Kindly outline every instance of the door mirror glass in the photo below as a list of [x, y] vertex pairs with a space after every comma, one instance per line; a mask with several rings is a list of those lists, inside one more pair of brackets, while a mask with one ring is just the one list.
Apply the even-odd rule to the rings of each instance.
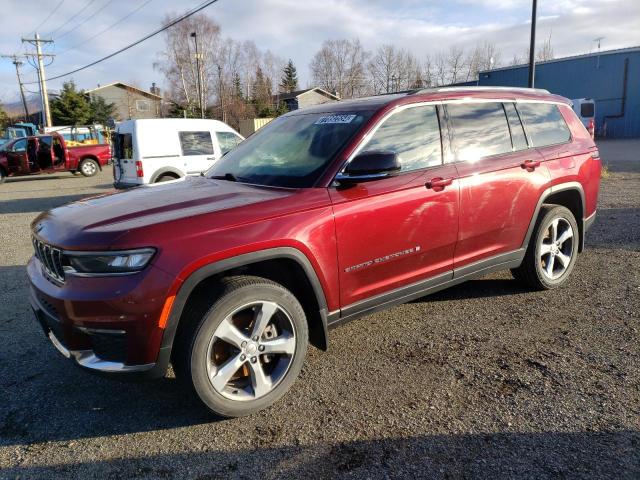
[[394, 152], [386, 151], [366, 151], [356, 156], [346, 167], [343, 172], [336, 175], [336, 180], [343, 183], [357, 183], [376, 180], [395, 175], [401, 171], [401, 165], [398, 157]]

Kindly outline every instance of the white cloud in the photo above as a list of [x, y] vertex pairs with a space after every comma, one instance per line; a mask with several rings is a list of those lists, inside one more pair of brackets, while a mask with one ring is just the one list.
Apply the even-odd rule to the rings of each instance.
[[[304, 86], [308, 78], [308, 64], [313, 54], [327, 38], [360, 38], [366, 48], [373, 49], [385, 42], [411, 49], [419, 58], [454, 45], [469, 47], [479, 42], [489, 41], [497, 44], [505, 61], [527, 49], [529, 36], [530, 0], [456, 0], [449, 2], [406, 0], [387, 1], [383, 0], [328, 0], [321, 2], [302, 2], [298, 0], [220, 0], [205, 12], [221, 24], [223, 35], [239, 40], [253, 40], [262, 48], [268, 48], [281, 57], [294, 59]], [[538, 31], [540, 42], [551, 34], [555, 56], [585, 53], [594, 48], [593, 38], [604, 37], [603, 50], [638, 44], [637, 27], [640, 23], [640, 2], [627, 0], [590, 1], [584, 0], [560, 0], [540, 5]], [[47, 71], [49, 77], [89, 63], [139, 38], [157, 27], [168, 13], [179, 13], [196, 4], [195, 0], [186, 4], [169, 0], [154, 0], [116, 28], [89, 43], [82, 43], [85, 39], [108, 26], [141, 4], [144, 0], [114, 0], [111, 5], [53, 47], [54, 54], [79, 44], [79, 48], [58, 55]], [[159, 36], [114, 58], [73, 76], [80, 87], [85, 88], [114, 81], [136, 82], [146, 88], [154, 81], [162, 85], [161, 74], [152, 67], [164, 43]], [[57, 3], [50, 0], [4, 0], [0, 42], [0, 53], [25, 51], [19, 39], [46, 17], [48, 10]], [[0, 100], [14, 100], [17, 96], [15, 70], [8, 60], [0, 63]], [[67, 0], [42, 29], [44, 33], [55, 28], [84, 6], [88, 0]], [[60, 30], [64, 32], [101, 7], [107, 0], [95, 0], [93, 4], [71, 24]], [[31, 67], [24, 66], [24, 76], [33, 79], [36, 75]], [[60, 80], [51, 82], [51, 88], [60, 88]]]

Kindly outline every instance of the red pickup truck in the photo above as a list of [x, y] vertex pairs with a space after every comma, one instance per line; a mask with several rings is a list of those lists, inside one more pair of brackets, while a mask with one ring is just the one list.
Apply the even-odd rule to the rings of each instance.
[[8, 177], [67, 171], [74, 173], [79, 172], [88, 177], [93, 176], [107, 164], [111, 157], [111, 148], [109, 144], [87, 145], [68, 147], [63, 136], [56, 133], [26, 137], [16, 139], [0, 147], [0, 184]]

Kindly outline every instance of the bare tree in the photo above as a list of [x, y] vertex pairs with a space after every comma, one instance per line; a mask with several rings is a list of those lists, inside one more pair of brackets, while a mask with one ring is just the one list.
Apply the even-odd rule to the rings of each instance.
[[351, 40], [341, 39], [339, 40], [328, 40], [324, 42], [321, 48], [313, 57], [310, 66], [313, 82], [320, 87], [333, 93], [337, 93], [342, 98], [351, 98], [361, 95], [366, 89], [366, 61], [369, 55], [364, 49], [358, 39]]
[[448, 74], [448, 83], [455, 83], [462, 80], [465, 64], [464, 51], [462, 48], [455, 46], [451, 46], [447, 53], [446, 59]]
[[549, 36], [538, 50], [536, 53], [536, 61], [543, 61], [552, 60], [554, 57], [554, 53], [553, 48], [551, 42], [551, 33]]

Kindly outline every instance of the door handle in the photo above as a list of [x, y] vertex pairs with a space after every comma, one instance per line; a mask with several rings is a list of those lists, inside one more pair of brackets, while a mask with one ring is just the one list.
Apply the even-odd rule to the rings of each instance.
[[207, 157], [207, 161], [208, 160], [212, 161], [215, 160], [215, 157]]
[[527, 170], [528, 171], [532, 171], [534, 170], [542, 164], [539, 160], [527, 160], [520, 164], [522, 168]]
[[449, 178], [435, 177], [428, 181], [425, 185], [427, 189], [432, 189], [435, 191], [442, 191], [447, 186], [451, 185], [453, 181], [453, 178]]

